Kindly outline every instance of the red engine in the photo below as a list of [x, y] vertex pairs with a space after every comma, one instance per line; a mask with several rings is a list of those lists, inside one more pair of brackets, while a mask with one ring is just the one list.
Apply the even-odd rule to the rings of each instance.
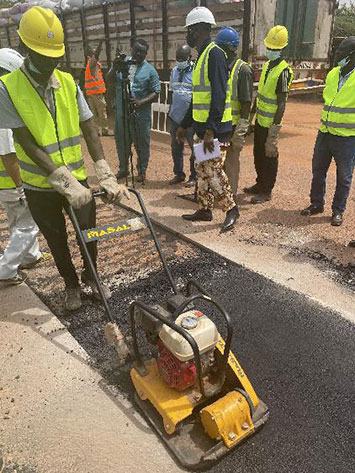
[[165, 346], [160, 339], [157, 344], [159, 353], [157, 362], [160, 375], [164, 382], [170, 387], [177, 389], [178, 391], [182, 391], [195, 384], [197, 377], [196, 367], [193, 361], [182, 362], [175, 357]]

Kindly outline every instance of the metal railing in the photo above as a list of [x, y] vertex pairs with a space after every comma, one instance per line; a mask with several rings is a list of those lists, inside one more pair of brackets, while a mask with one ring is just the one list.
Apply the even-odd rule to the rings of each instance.
[[161, 81], [161, 91], [157, 102], [152, 103], [152, 130], [155, 131], [166, 134], [169, 134], [168, 114], [169, 110], [168, 98], [169, 86], [169, 81]]

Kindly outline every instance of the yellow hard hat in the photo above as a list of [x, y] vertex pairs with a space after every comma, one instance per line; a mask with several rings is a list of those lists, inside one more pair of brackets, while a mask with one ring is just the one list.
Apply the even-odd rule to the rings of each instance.
[[63, 56], [65, 51], [64, 40], [64, 34], [62, 25], [59, 19], [52, 10], [43, 8], [39, 6], [34, 6], [25, 12], [21, 19], [17, 32], [19, 35], [23, 43], [30, 49], [44, 56], [51, 57], [59, 57]]
[[267, 35], [264, 41], [265, 46], [269, 49], [272, 49], [277, 50], [285, 48], [288, 44], [288, 32], [285, 26], [277, 25], [272, 28], [271, 29]]

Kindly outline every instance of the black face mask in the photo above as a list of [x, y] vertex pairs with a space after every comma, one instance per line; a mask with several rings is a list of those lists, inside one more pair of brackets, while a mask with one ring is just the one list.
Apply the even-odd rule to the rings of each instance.
[[189, 30], [186, 36], [186, 41], [188, 45], [192, 48], [194, 48], [196, 46], [197, 40], [195, 34], [196, 30], [191, 30], [190, 32]]

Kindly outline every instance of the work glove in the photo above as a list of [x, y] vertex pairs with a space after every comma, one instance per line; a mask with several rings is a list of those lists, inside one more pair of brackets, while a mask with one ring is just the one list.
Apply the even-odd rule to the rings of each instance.
[[231, 144], [233, 151], [238, 152], [240, 153], [244, 146], [245, 142], [245, 137], [247, 133], [249, 126], [249, 120], [245, 119], [240, 119], [235, 129], [234, 133], [232, 137]]
[[92, 195], [91, 190], [83, 186], [71, 173], [65, 166], [61, 166], [48, 176], [47, 179], [48, 183], [59, 193], [65, 197], [73, 208], [78, 209], [83, 206], [89, 203], [92, 199]]
[[281, 125], [272, 124], [269, 129], [267, 138], [265, 144], [265, 152], [266, 156], [271, 158], [274, 157], [278, 157], [278, 142], [279, 134], [281, 129]]
[[23, 186], [22, 185], [17, 187], [16, 186], [16, 190], [18, 195], [19, 201], [21, 205], [26, 205], [26, 198]]
[[107, 199], [111, 202], [119, 202], [124, 195], [127, 199], [131, 198], [129, 192], [126, 186], [118, 183], [116, 178], [112, 172], [108, 164], [105, 159], [101, 159], [95, 162], [94, 165], [95, 170], [99, 183], [100, 188], [106, 191], [107, 195]]

